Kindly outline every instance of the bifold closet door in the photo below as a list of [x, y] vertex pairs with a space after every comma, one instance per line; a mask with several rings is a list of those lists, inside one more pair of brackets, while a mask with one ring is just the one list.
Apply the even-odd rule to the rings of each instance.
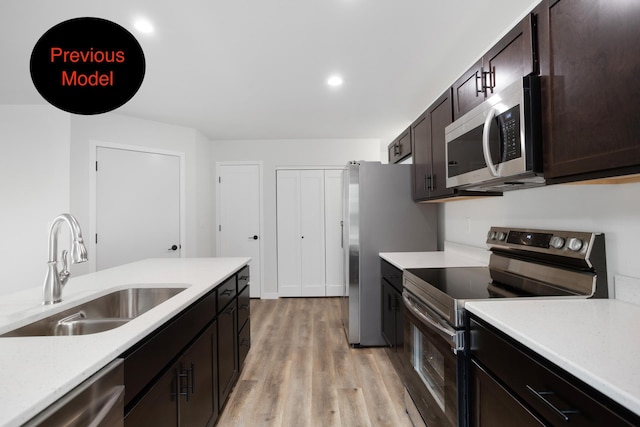
[[342, 223], [343, 219], [343, 170], [338, 169], [336, 170], [324, 170], [325, 182], [324, 186], [325, 196], [325, 287], [326, 296], [345, 296], [344, 262], [343, 235]]
[[277, 172], [277, 212], [278, 290], [280, 296], [325, 296], [325, 252], [324, 201], [324, 170], [283, 170]]
[[300, 208], [300, 176], [299, 171], [282, 170], [277, 172], [277, 195], [276, 199], [277, 207], [277, 258], [278, 290], [279, 296], [301, 296], [301, 261]]
[[325, 296], [325, 222], [324, 207], [325, 203], [324, 184], [324, 170], [304, 170], [300, 171], [301, 193], [300, 197], [301, 203], [300, 215], [301, 233], [301, 286], [302, 296]]

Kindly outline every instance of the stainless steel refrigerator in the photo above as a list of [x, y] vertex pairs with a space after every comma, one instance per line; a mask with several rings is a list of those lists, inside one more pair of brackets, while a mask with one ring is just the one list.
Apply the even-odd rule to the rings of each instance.
[[411, 185], [411, 166], [404, 164], [385, 164], [361, 161], [348, 163], [344, 176], [343, 223], [343, 239], [346, 294], [342, 307], [342, 319], [349, 344], [353, 346], [379, 346], [387, 345], [382, 335], [381, 298], [380, 252], [437, 251], [437, 207], [432, 204], [415, 203], [412, 198]]

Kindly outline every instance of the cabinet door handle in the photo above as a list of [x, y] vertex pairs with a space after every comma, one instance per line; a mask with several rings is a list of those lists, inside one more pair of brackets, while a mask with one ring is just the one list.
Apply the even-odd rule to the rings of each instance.
[[489, 89], [492, 94], [496, 84], [495, 73], [495, 66], [493, 66], [489, 71], [482, 73], [485, 74], [485, 85], [487, 81], [486, 76], [490, 77], [489, 78], [489, 82], [485, 87], [485, 89]]
[[428, 174], [430, 175], [425, 175], [424, 184], [424, 191], [433, 191], [433, 179], [432, 175]]
[[239, 276], [238, 280], [241, 281], [250, 279], [249, 278], [249, 276], [247, 275], [241, 275], [243, 276]]
[[189, 387], [191, 391], [192, 394], [195, 394], [195, 363], [193, 362], [191, 362], [190, 375], [190, 383]]
[[476, 71], [475, 76], [476, 93], [476, 97], [481, 94], [484, 94], [485, 87], [484, 82], [484, 74], [481, 69], [480, 74]]
[[554, 395], [555, 393], [551, 391], [537, 391], [532, 387], [530, 385], [526, 385], [526, 389], [530, 392], [541, 401], [555, 413], [559, 416], [566, 422], [570, 421], [569, 415], [573, 414], [577, 414], [580, 412], [576, 410], [562, 410], [558, 408], [544, 396]]
[[185, 396], [187, 403], [190, 399], [189, 388], [189, 378], [188, 369], [181, 369], [177, 375], [178, 379], [178, 387], [180, 396]]
[[232, 294], [233, 292], [232, 290], [228, 289], [224, 291], [220, 294], [223, 296], [228, 296]]
[[240, 310], [248, 310], [249, 308], [249, 304], [244, 304], [240, 306], [239, 309]]

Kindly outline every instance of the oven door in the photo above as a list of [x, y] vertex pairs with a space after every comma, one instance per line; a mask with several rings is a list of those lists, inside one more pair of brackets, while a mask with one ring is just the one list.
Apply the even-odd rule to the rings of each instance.
[[[405, 289], [403, 294], [404, 308], [404, 343], [406, 368], [404, 373], [405, 386], [412, 401], [425, 424], [429, 426], [458, 426], [458, 420], [465, 419], [459, 415], [459, 408], [464, 410], [464, 405], [459, 403], [458, 390], [464, 390], [463, 381], [464, 358], [462, 350], [458, 353], [455, 349], [460, 332], [455, 330], [416, 297]], [[418, 426], [420, 420], [413, 420]], [[407, 408], [410, 414], [413, 408]]]

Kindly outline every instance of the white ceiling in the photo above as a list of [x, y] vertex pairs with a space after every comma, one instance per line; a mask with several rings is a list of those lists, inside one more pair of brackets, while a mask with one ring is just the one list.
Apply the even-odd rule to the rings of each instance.
[[[29, 78], [29, 59], [35, 42], [51, 27], [67, 19], [82, 16], [95, 16], [111, 20], [127, 28], [135, 34], [145, 53], [147, 69], [142, 87], [132, 100], [115, 112], [196, 128], [212, 139], [376, 138], [390, 141], [416, 117], [523, 14], [531, 8], [533, 0], [190, 0], [179, 1], [137, 0], [1, 0], [0, 5], [0, 104], [44, 104]], [[153, 35], [138, 34], [132, 26], [136, 17], [146, 17], [157, 29]], [[325, 81], [332, 72], [344, 76], [344, 85], [339, 88], [329, 88]]]

